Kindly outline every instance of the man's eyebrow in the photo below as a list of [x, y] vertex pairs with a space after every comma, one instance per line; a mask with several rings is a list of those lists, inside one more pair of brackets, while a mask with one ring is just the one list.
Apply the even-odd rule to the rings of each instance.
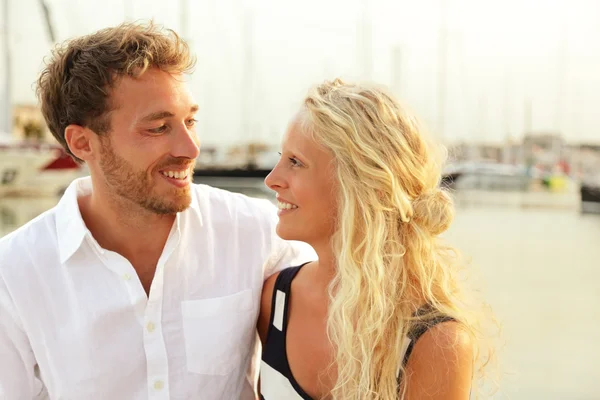
[[[167, 118], [170, 118], [175, 116], [176, 115], [168, 111], [159, 111], [150, 114], [144, 117], [141, 121], [144, 122], [150, 122]], [[193, 105], [190, 109], [190, 113], [195, 113], [199, 110], [199, 106], [197, 105]]]
[[141, 119], [142, 122], [149, 122], [162, 119], [169, 118], [174, 116], [174, 114], [168, 111], [158, 111], [160, 112], [155, 112], [148, 115]]

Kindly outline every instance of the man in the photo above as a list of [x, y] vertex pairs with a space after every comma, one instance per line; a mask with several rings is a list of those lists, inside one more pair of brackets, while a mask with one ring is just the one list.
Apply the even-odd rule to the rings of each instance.
[[224, 399], [253, 398], [253, 358], [256, 350], [255, 329], [263, 281], [269, 275], [293, 262], [314, 258], [313, 249], [275, 237], [276, 211], [270, 202], [191, 183], [194, 163], [199, 151], [194, 118], [198, 108], [185, 84], [184, 76], [195, 64], [186, 44], [174, 33], [152, 26], [126, 24], [74, 40], [57, 50], [38, 80], [38, 92], [46, 122], [55, 137], [75, 159], [87, 163], [91, 176], [71, 183], [58, 205], [0, 241], [0, 399]]

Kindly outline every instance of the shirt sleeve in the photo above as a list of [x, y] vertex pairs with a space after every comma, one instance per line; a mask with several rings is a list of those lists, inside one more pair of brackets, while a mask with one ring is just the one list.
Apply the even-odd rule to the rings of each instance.
[[287, 267], [299, 265], [311, 261], [317, 260], [317, 255], [313, 248], [309, 245], [303, 242], [295, 241], [286, 241], [277, 236], [276, 231], [276, 226], [278, 222], [277, 211], [276, 207], [271, 204], [267, 210], [267, 219], [269, 226], [267, 231], [271, 236], [271, 252], [266, 261], [263, 267], [263, 280]]
[[35, 367], [36, 363], [27, 337], [22, 327], [14, 305], [2, 276], [0, 276], [0, 399], [37, 399], [43, 387], [35, 375]]

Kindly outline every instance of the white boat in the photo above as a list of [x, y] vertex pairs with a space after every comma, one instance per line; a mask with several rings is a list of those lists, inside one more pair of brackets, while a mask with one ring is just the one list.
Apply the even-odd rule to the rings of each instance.
[[526, 169], [518, 166], [490, 161], [480, 161], [476, 162], [467, 162], [450, 164], [444, 169], [443, 178], [443, 183], [457, 189], [475, 189], [498, 190], [515, 190], [520, 191], [527, 190], [531, 183], [531, 178], [527, 173]]
[[13, 196], [55, 196], [61, 193], [70, 183], [74, 179], [85, 174], [85, 170], [71, 159], [60, 146], [46, 143], [41, 144], [9, 140], [0, 138], [0, 197]]

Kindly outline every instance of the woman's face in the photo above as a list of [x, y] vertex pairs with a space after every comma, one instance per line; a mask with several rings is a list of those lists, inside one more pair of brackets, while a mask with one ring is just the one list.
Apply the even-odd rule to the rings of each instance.
[[291, 123], [284, 136], [280, 160], [265, 180], [265, 184], [277, 193], [279, 222], [277, 226], [277, 233], [282, 239], [303, 241], [315, 247], [329, 244], [331, 237], [335, 231], [335, 225], [337, 209], [336, 204], [336, 181], [333, 154], [322, 146], [317, 143], [303, 129], [297, 116]]

